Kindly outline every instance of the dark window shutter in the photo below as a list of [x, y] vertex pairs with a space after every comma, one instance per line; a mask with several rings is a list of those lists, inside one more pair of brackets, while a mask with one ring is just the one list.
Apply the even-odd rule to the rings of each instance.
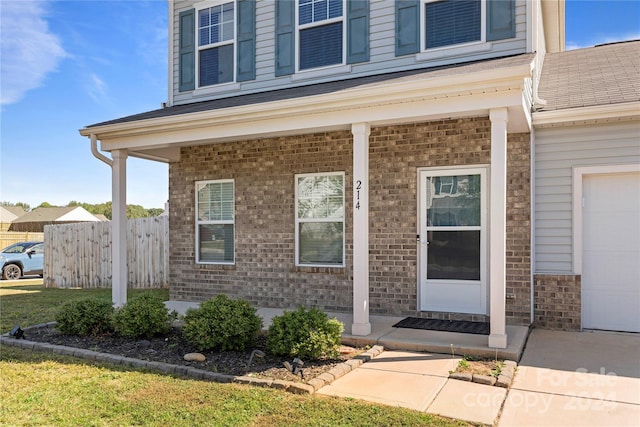
[[195, 42], [195, 8], [179, 13], [179, 20], [179, 91], [195, 90], [195, 53], [196, 49]]
[[295, 23], [295, 6], [296, 2], [292, 0], [276, 0], [276, 24], [275, 57], [275, 77], [292, 74], [295, 72], [295, 45], [294, 41]]
[[256, 33], [256, 0], [239, 0], [237, 4], [238, 9], [237, 18], [237, 75], [236, 80], [241, 81], [254, 80], [256, 77], [256, 47], [255, 43]]
[[420, 49], [419, 37], [420, 33], [419, 25], [420, 19], [420, 4], [418, 0], [396, 0], [395, 4], [396, 34], [396, 47], [395, 51], [397, 56], [417, 53]]
[[369, 61], [369, 0], [352, 0], [347, 2], [347, 63], [349, 64]]
[[486, 41], [492, 41], [511, 38], [515, 37], [515, 0], [487, 0], [487, 11], [486, 15], [487, 21], [486, 25], [487, 29]]

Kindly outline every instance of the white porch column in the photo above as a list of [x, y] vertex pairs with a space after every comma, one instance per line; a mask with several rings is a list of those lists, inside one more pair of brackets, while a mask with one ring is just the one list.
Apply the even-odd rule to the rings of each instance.
[[115, 307], [120, 307], [126, 303], [127, 299], [127, 250], [126, 233], [127, 229], [126, 206], [126, 161], [128, 154], [126, 150], [115, 150], [111, 152], [113, 161], [112, 168], [112, 217], [111, 226], [112, 248], [112, 302]]
[[506, 194], [507, 172], [507, 131], [508, 113], [506, 108], [490, 109], [491, 131], [490, 218], [490, 271], [489, 275], [490, 291], [490, 335], [488, 339], [488, 347], [507, 348], [506, 321], [506, 306], [505, 302], [506, 294]]
[[369, 321], [369, 200], [368, 196], [369, 172], [369, 145], [370, 125], [366, 123], [352, 124], [353, 144], [353, 314], [352, 335], [365, 336], [371, 334], [371, 325]]

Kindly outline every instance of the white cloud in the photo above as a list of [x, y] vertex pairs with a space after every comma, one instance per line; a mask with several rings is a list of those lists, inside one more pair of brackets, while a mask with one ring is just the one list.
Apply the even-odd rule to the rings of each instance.
[[107, 96], [107, 86], [105, 82], [98, 76], [92, 73], [89, 77], [89, 82], [87, 86], [87, 91], [89, 95], [94, 101], [99, 102], [106, 100]]
[[18, 102], [26, 92], [42, 85], [47, 74], [55, 71], [60, 61], [67, 56], [59, 38], [49, 30], [46, 18], [46, 1], [1, 1], [0, 42], [0, 105], [4, 105]]
[[577, 42], [570, 40], [566, 40], [566, 50], [572, 50], [590, 47], [592, 47], [596, 45], [634, 40], [640, 40], [640, 33], [632, 33], [612, 35], [594, 35], [589, 39], [581, 42]]

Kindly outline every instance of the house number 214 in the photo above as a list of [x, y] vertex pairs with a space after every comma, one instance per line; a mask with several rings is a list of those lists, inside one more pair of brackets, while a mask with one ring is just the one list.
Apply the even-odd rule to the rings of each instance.
[[355, 185], [356, 194], [355, 195], [355, 199], [356, 203], [355, 204], [355, 208], [359, 210], [360, 208], [360, 191], [362, 188], [362, 181], [360, 180], [356, 180]]

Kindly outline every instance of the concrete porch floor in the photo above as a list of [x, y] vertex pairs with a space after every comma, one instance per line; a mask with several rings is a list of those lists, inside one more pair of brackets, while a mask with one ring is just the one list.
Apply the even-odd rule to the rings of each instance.
[[[392, 327], [404, 317], [370, 315], [371, 334], [364, 336], [351, 336], [352, 314], [327, 312], [328, 317], [334, 317], [344, 323], [345, 329], [343, 333], [342, 342], [347, 345], [359, 346], [372, 345], [381, 345], [388, 350], [403, 350], [421, 352], [437, 353], [460, 356], [470, 356], [496, 358], [519, 361], [523, 351], [530, 329], [526, 326], [507, 326], [508, 345], [506, 349], [497, 349], [488, 347], [488, 336], [482, 335], [399, 328]], [[263, 318], [263, 328], [266, 329], [270, 326], [272, 318], [290, 310], [267, 308], [257, 308], [257, 314]], [[167, 301], [165, 304], [169, 310], [174, 310], [183, 315], [188, 308], [197, 308], [199, 303], [182, 301]]]

